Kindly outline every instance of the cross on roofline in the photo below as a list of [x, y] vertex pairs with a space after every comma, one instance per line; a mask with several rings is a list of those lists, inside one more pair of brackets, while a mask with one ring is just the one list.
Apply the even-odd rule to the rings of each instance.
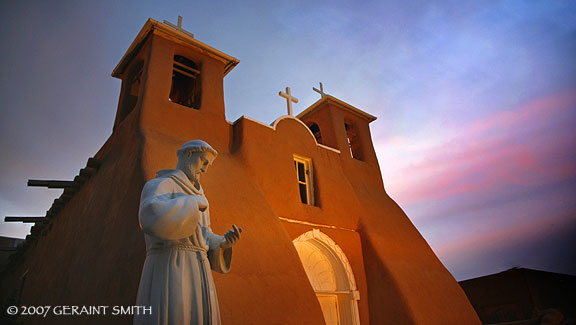
[[290, 87], [286, 87], [286, 93], [284, 93], [281, 91], [279, 92], [279, 96], [286, 98], [287, 102], [288, 115], [290, 116], [294, 115], [292, 113], [292, 102], [297, 103], [298, 103], [298, 99], [297, 98], [292, 96], [291, 93]]
[[321, 98], [323, 98], [327, 95], [323, 90], [323, 86], [322, 82], [318, 83], [320, 84], [320, 90], [316, 89], [318, 88], [313, 87], [313, 90], [317, 92], [321, 95]]
[[178, 16], [178, 21], [177, 25], [175, 25], [171, 23], [166, 20], [163, 21], [163, 23], [181, 32], [186, 34], [191, 37], [194, 38], [194, 34], [191, 33], [182, 28], [182, 16]]

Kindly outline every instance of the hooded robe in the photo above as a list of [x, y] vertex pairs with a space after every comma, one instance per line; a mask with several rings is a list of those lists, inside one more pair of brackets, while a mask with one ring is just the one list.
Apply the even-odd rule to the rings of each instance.
[[147, 255], [143, 268], [138, 292], [136, 306], [152, 307], [152, 315], [135, 315], [134, 324], [174, 325], [193, 324], [220, 324], [220, 317], [216, 291], [210, 269], [225, 274], [229, 271], [232, 254], [232, 248], [221, 249], [220, 244], [225, 241], [224, 237], [212, 233], [208, 208], [204, 211], [199, 210], [197, 201], [204, 197], [203, 190], [195, 188], [181, 169], [157, 171], [157, 178], [151, 180], [145, 184], [141, 197], [139, 216], [140, 225], [145, 234]]

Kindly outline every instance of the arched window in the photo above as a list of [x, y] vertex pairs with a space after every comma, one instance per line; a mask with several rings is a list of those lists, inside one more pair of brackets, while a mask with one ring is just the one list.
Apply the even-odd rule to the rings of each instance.
[[140, 61], [133, 64], [124, 82], [123, 89], [122, 102], [119, 108], [118, 115], [116, 119], [115, 125], [119, 123], [127, 117], [137, 104], [140, 93], [142, 78], [143, 62]]
[[309, 280], [315, 292], [323, 312], [326, 324], [359, 324], [359, 318], [357, 300], [359, 300], [359, 295], [352, 270], [348, 260], [341, 248], [329, 237], [317, 229], [315, 229], [301, 235], [293, 241]]
[[178, 104], [196, 109], [200, 109], [200, 99], [201, 95], [200, 86], [200, 68], [191, 60], [179, 55], [175, 55], [173, 63], [172, 84], [169, 99], [171, 101]]
[[322, 144], [322, 138], [320, 129], [317, 123], [312, 123], [308, 126], [315, 138], [317, 142], [318, 143]]

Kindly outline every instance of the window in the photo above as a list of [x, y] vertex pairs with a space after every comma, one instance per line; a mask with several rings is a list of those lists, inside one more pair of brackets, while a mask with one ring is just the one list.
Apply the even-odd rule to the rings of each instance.
[[349, 148], [351, 155], [353, 158], [361, 160], [362, 159], [362, 155], [360, 143], [356, 130], [356, 129], [352, 123], [346, 122], [345, 125], [346, 132], [347, 136], [347, 140]]
[[117, 119], [117, 123], [121, 122], [125, 118], [126, 118], [136, 105], [140, 94], [140, 90], [142, 81], [142, 76], [143, 62], [138, 62], [134, 64], [123, 83], [124, 83], [122, 93], [123, 91], [122, 100], [122, 104], [119, 108]]
[[313, 134], [317, 142], [318, 143], [322, 143], [322, 138], [319, 126], [315, 123], [313, 123], [309, 125], [309, 128]]
[[138, 99], [140, 90], [142, 73], [142, 63], [133, 70], [128, 80], [128, 85], [126, 103], [127, 111], [130, 112], [135, 106]]
[[296, 171], [299, 191], [301, 202], [305, 204], [314, 205], [314, 200], [312, 179], [312, 167], [311, 160], [309, 159], [297, 156], [294, 156], [294, 163]]
[[172, 84], [169, 99], [171, 101], [178, 104], [196, 109], [200, 109], [200, 71], [198, 66], [192, 61], [180, 55], [175, 55], [173, 63]]

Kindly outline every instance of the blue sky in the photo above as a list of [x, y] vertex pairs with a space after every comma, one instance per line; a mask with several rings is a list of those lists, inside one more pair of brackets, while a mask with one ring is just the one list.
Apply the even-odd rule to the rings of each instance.
[[[0, 215], [43, 215], [60, 191], [26, 187], [27, 179], [72, 179], [111, 134], [121, 82], [109, 75], [148, 17], [175, 22], [182, 14], [184, 27], [200, 40], [242, 61], [225, 79], [226, 118], [232, 121], [243, 115], [268, 123], [285, 113], [285, 102], [277, 93], [288, 85], [300, 102], [293, 107], [297, 114], [319, 98], [312, 88], [323, 82], [325, 91], [379, 118], [370, 125], [387, 191], [403, 208], [450, 271], [460, 280], [520, 266], [565, 273], [576, 274], [576, 142], [576, 2], [564, 1], [411, 1], [295, 1], [274, 3], [269, 1], [23, 1], [3, 2], [0, 6], [0, 39], [4, 45], [1, 53], [0, 124], [0, 163], [5, 175], [0, 181]], [[24, 237], [30, 226], [0, 223], [0, 235]]]

